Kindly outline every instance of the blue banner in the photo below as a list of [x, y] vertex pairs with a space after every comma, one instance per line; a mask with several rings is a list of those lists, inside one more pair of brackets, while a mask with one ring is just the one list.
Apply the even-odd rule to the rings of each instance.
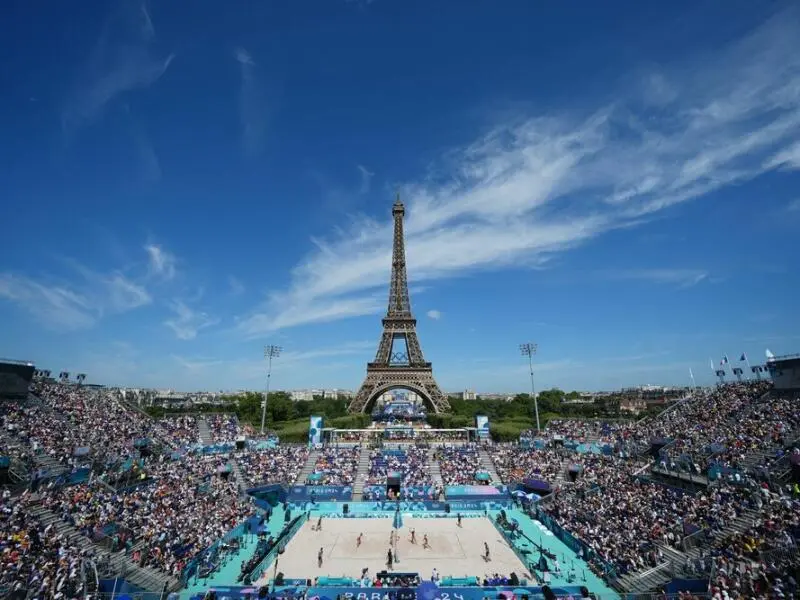
[[321, 443], [321, 439], [323, 424], [323, 418], [320, 416], [311, 416], [309, 429], [308, 440], [309, 446], [314, 446]]
[[490, 435], [489, 422], [488, 416], [482, 415], [476, 415], [475, 419], [476, 423], [477, 435], [480, 440], [488, 439]]
[[290, 488], [287, 497], [288, 501], [298, 503], [318, 501], [338, 501], [343, 502], [352, 500], [352, 486], [312, 485], [295, 485]]
[[[452, 517], [458, 512], [478, 512], [482, 513], [486, 510], [499, 510], [509, 508], [513, 505], [511, 498], [500, 498], [493, 501], [480, 500], [464, 501], [399, 501], [348, 502], [349, 512], [348, 516], [357, 516], [361, 518], [384, 518], [393, 515], [399, 505], [400, 510], [404, 512], [416, 512], [416, 517], [425, 518], [434, 517], [438, 518]], [[316, 508], [322, 515], [335, 516], [343, 516], [343, 505], [339, 502], [329, 502], [323, 501], [317, 503]], [[294, 509], [307, 510], [310, 500], [307, 496], [305, 500], [290, 501], [290, 508]], [[450, 514], [445, 511], [449, 504]]]
[[[414, 500], [415, 499], [423, 500], [424, 499], [432, 499], [434, 491], [433, 486], [402, 486], [400, 492], [401, 498]], [[387, 490], [385, 485], [368, 485], [363, 487], [363, 497], [367, 500], [387, 500]]]
[[[507, 586], [439, 587], [427, 581], [416, 588], [372, 587], [327, 587], [281, 586], [276, 590], [281, 597], [300, 597], [305, 592], [307, 597], [322, 600], [382, 600], [388, 594], [395, 598], [415, 598], [419, 600], [482, 600], [486, 598], [499, 598], [502, 591], [517, 597], [527, 596], [531, 598], [541, 597], [543, 588], [523, 585], [516, 587]], [[240, 598], [246, 595], [255, 596], [258, 592], [257, 587], [232, 587], [214, 586], [217, 597]], [[563, 585], [550, 588], [559, 597], [581, 597], [579, 585]], [[202, 600], [204, 593], [191, 596], [191, 600]]]
[[457, 486], [445, 486], [445, 497], [449, 500], [477, 500], [481, 499], [490, 500], [498, 500], [509, 497], [507, 486], [475, 485], [459, 485]]

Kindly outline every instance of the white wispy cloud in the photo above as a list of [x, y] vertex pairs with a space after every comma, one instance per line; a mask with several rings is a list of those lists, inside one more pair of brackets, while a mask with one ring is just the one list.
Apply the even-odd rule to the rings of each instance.
[[766, 168], [778, 168], [792, 170], [800, 169], [800, 142], [799, 142], [776, 153], [767, 160], [765, 164]]
[[235, 296], [238, 296], [244, 293], [246, 289], [244, 285], [236, 276], [230, 275], [228, 278], [228, 282], [230, 289], [230, 293]]
[[442, 313], [438, 310], [433, 309], [426, 312], [427, 315], [430, 319], [437, 320], [441, 319], [442, 315]]
[[144, 127], [134, 117], [129, 107], [126, 107], [126, 112], [130, 121], [130, 131], [135, 147], [140, 166], [140, 171], [143, 181], [150, 183], [160, 181], [162, 173], [159, 159], [155, 149]]
[[707, 271], [695, 269], [676, 269], [663, 268], [659, 269], [643, 269], [611, 270], [602, 272], [603, 275], [613, 279], [628, 280], [641, 280], [650, 281], [655, 283], [676, 285], [680, 287], [690, 287], [708, 279], [709, 275]]
[[787, 204], [787, 210], [790, 212], [800, 212], [800, 198], [798, 198], [791, 201]]
[[110, 101], [131, 90], [149, 87], [161, 78], [174, 58], [173, 54], [166, 55], [156, 50], [155, 30], [145, 3], [127, 2], [119, 5], [118, 10], [106, 23], [87, 65], [83, 68], [62, 111], [62, 125], [66, 133], [70, 133], [85, 123], [98, 117]]
[[104, 305], [114, 313], [125, 312], [152, 303], [152, 298], [148, 291], [142, 286], [130, 280], [120, 273], [115, 273], [109, 276], [100, 276], [98, 281], [105, 290], [106, 295], [104, 301]]
[[[712, 56], [698, 58], [694, 62], [661, 70], [633, 95], [621, 92], [614, 106], [598, 107], [591, 115], [563, 114], [521, 118], [496, 127], [467, 147], [451, 151], [425, 180], [405, 185], [408, 274], [416, 283], [458, 275], [470, 270], [544, 264], [553, 254], [567, 250], [615, 228], [633, 226], [664, 210], [789, 163], [800, 132], [800, 17], [792, 8], [767, 21], [743, 39]], [[328, 239], [315, 240], [312, 252], [293, 269], [289, 288], [275, 293], [238, 324], [243, 335], [257, 336], [285, 327], [375, 313], [385, 307], [375, 294], [386, 286], [391, 258], [392, 225], [388, 217], [379, 220], [357, 217], [349, 228], [336, 230]], [[662, 271], [649, 277], [680, 283], [702, 280], [703, 275]], [[669, 104], [668, 110], [658, 110], [657, 96]]]
[[335, 346], [311, 349], [312, 350], [285, 351], [280, 358], [283, 364], [289, 364], [325, 358], [336, 357], [357, 354], [362, 354], [368, 351], [376, 348], [376, 341], [363, 340], [346, 342]]
[[173, 317], [164, 321], [164, 324], [173, 331], [178, 339], [185, 340], [190, 340], [195, 339], [200, 331], [219, 323], [219, 319], [213, 318], [204, 312], [194, 310], [181, 300], [173, 300], [169, 305], [170, 310], [174, 313]]
[[16, 303], [48, 325], [56, 328], [69, 330], [82, 328], [92, 325], [96, 318], [93, 310], [88, 300], [79, 294], [69, 289], [55, 285], [49, 286], [41, 284], [26, 277], [3, 273], [0, 277], [0, 297]]
[[368, 193], [370, 190], [372, 177], [374, 176], [374, 172], [369, 171], [365, 166], [358, 164], [357, 168], [360, 174], [361, 179], [360, 184], [359, 193], [364, 194]]
[[149, 262], [148, 267], [150, 274], [167, 281], [173, 279], [176, 274], [176, 257], [172, 254], [158, 245], [153, 243], [143, 246], [148, 256]]
[[199, 358], [187, 358], [173, 354], [170, 356], [184, 369], [195, 372], [199, 371], [203, 371], [210, 368], [215, 368], [223, 365], [225, 362], [219, 359]]
[[246, 154], [253, 155], [260, 150], [266, 130], [267, 120], [267, 106], [263, 86], [258, 74], [258, 67], [251, 55], [245, 48], [240, 47], [235, 50], [234, 56], [240, 67], [240, 81], [239, 110], [240, 122], [242, 130], [242, 142]]
[[0, 273], [0, 297], [15, 303], [39, 320], [44, 325], [52, 329], [69, 331], [90, 327], [105, 315], [123, 313], [150, 304], [152, 299], [148, 291], [119, 272], [100, 274], [73, 263], [81, 277], [78, 281], [68, 283], [52, 280], [38, 281], [29, 277], [7, 273]]
[[[306, 369], [309, 363], [315, 363], [315, 368], [324, 366], [326, 359], [365, 355], [375, 348], [375, 342], [365, 341], [350, 341], [334, 346], [302, 350], [284, 350], [276, 360], [274, 370], [282, 372], [293, 371], [299, 369]], [[181, 366], [187, 370], [198, 371], [210, 368], [224, 368], [234, 373], [236, 377], [246, 381], [256, 380], [263, 377], [266, 371], [266, 361], [262, 358], [241, 357], [234, 359], [222, 360], [204, 357], [187, 357], [172, 355], [173, 359]]]

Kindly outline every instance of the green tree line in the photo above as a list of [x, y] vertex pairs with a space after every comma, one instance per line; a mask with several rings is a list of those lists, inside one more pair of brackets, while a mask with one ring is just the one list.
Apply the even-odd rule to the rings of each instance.
[[[522, 431], [536, 427], [533, 397], [525, 393], [516, 395], [510, 400], [481, 398], [466, 400], [456, 397], [450, 397], [451, 412], [446, 414], [428, 414], [428, 422], [435, 428], [458, 428], [474, 426], [474, 416], [479, 415], [489, 416], [491, 436], [498, 441], [516, 440]], [[370, 415], [351, 415], [347, 413], [349, 401], [346, 397], [330, 398], [316, 397], [310, 401], [293, 401], [289, 393], [284, 391], [270, 392], [266, 410], [266, 426], [286, 441], [305, 441], [307, 434], [309, 416], [322, 415], [326, 427], [359, 428], [367, 426], [370, 421]], [[619, 397], [606, 397], [596, 403], [570, 404], [565, 401], [580, 398], [579, 392], [564, 392], [556, 387], [541, 392], [537, 395], [540, 423], [543, 428], [549, 420], [556, 418], [626, 418], [627, 414], [619, 411]], [[199, 405], [187, 410], [152, 407], [147, 411], [157, 419], [166, 414], [220, 412], [235, 413], [240, 421], [258, 426], [261, 422], [263, 392], [247, 392], [236, 396], [223, 396], [221, 405]]]

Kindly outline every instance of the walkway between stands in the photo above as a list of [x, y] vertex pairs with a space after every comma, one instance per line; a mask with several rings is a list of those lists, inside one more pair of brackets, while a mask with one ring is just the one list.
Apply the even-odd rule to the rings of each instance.
[[[526, 550], [530, 549], [531, 553], [526, 556], [528, 563], [538, 561], [540, 554], [532, 544], [540, 544], [546, 551], [555, 555], [559, 561], [560, 574], [550, 573], [551, 580], [549, 584], [553, 587], [559, 587], [573, 585], [585, 585], [593, 592], [604, 598], [618, 598], [618, 594], [601, 579], [591, 571], [588, 565], [574, 552], [542, 524], [526, 516], [521, 510], [515, 508], [506, 510], [507, 518], [518, 523], [520, 531], [530, 540], [518, 539], [516, 545]], [[496, 519], [500, 511], [491, 511], [492, 518]], [[553, 561], [547, 560], [550, 569], [554, 568]], [[568, 581], [570, 574], [575, 578], [572, 582]], [[542, 573], [538, 570], [536, 574], [541, 577]]]
[[[186, 589], [181, 591], [181, 598], [185, 600], [196, 594], [203, 594], [216, 586], [230, 586], [237, 581], [241, 572], [241, 566], [251, 558], [257, 544], [257, 537], [253, 535], [245, 535], [242, 539], [242, 547], [234, 559], [224, 565], [213, 573], [211, 577], [204, 579], [191, 579]], [[284, 513], [279, 506], [273, 511], [270, 521], [265, 522], [271, 534], [276, 535], [281, 532], [284, 527]]]

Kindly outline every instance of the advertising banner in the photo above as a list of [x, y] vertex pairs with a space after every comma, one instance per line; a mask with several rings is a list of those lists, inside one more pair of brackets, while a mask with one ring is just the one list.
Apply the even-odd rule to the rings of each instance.
[[322, 439], [323, 418], [320, 416], [311, 416], [310, 419], [308, 442], [311, 447], [315, 446], [321, 443]]
[[[402, 499], [428, 499], [433, 497], [434, 490], [433, 486], [402, 486], [400, 493]], [[387, 500], [387, 491], [386, 486], [376, 485], [369, 485], [363, 487], [363, 497], [367, 500]]]
[[[485, 598], [518, 597], [526, 596], [530, 598], [541, 597], [542, 588], [522, 585], [517, 587], [509, 586], [439, 587], [429, 582], [425, 582], [416, 588], [400, 588], [386, 587], [378, 588], [353, 586], [349, 587], [328, 587], [282, 586], [278, 588], [282, 597], [298, 597], [304, 595], [322, 600], [383, 600], [387, 595], [402, 600], [424, 599], [429, 600], [481, 600]], [[253, 587], [229, 587], [213, 586], [219, 597], [241, 598], [245, 595], [256, 596], [259, 589]], [[550, 588], [559, 598], [568, 596], [581, 597], [579, 585], [561, 585]], [[202, 600], [203, 594], [191, 596], [191, 600]]]
[[352, 500], [352, 486], [312, 485], [295, 485], [290, 488], [287, 499], [289, 502], [298, 503], [321, 501], [325, 501], [346, 502]]
[[509, 496], [507, 486], [475, 485], [459, 485], [457, 486], [445, 486], [445, 496], [447, 500], [478, 500], [482, 499], [493, 500], [498, 500]]
[[476, 423], [477, 435], [480, 440], [489, 439], [490, 432], [489, 427], [489, 420], [488, 416], [482, 415], [478, 415], [475, 417]]

